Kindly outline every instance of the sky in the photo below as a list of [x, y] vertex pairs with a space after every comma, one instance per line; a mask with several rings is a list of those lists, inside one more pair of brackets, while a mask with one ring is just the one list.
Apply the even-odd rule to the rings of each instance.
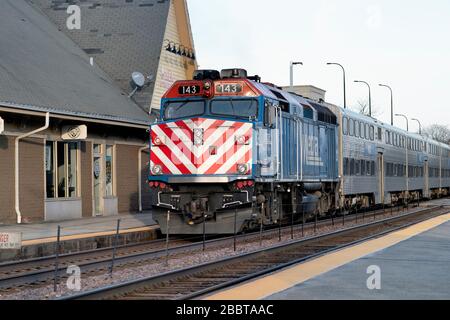
[[[368, 86], [352, 82], [357, 79], [367, 81], [372, 87], [372, 105], [380, 120], [390, 123], [390, 94], [387, 88], [378, 87], [381, 82], [393, 88], [395, 113], [404, 113], [410, 118], [418, 118], [424, 127], [436, 123], [450, 126], [450, 0], [419, 1], [408, 0], [317, 0], [187, 0], [188, 4], [198, 62], [201, 69], [245, 68], [250, 75], [259, 74], [263, 81], [283, 86], [289, 84], [289, 61], [302, 61], [304, 66], [295, 66], [294, 85], [314, 85], [327, 91], [326, 101], [343, 106], [342, 70], [336, 66], [327, 66], [326, 62], [339, 62], [345, 67], [347, 75], [347, 106], [356, 110], [359, 101], [368, 101]], [[396, 124], [402, 128], [406, 126], [404, 118], [395, 118]], [[410, 122], [410, 130], [418, 130], [418, 124]]]

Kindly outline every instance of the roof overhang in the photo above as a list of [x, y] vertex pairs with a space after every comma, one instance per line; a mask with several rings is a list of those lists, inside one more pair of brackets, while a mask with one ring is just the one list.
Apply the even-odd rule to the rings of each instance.
[[123, 119], [118, 120], [101, 118], [101, 116], [91, 115], [72, 115], [68, 113], [63, 113], [58, 110], [47, 110], [43, 107], [42, 110], [32, 110], [23, 106], [0, 102], [0, 111], [19, 114], [25, 115], [40, 116], [47, 112], [50, 112], [52, 118], [56, 118], [60, 119], [78, 121], [96, 123], [108, 125], [127, 127], [142, 129], [148, 129], [150, 122], [150, 120], [148, 124], [144, 122], [140, 123], [134, 122], [128, 122]]

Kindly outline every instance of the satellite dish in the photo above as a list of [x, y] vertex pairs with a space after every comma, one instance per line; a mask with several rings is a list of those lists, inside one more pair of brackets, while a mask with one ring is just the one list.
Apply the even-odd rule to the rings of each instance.
[[150, 76], [146, 77], [140, 72], [133, 72], [131, 76], [131, 86], [133, 89], [129, 96], [130, 98], [139, 90], [143, 89], [145, 86], [150, 84], [153, 80], [153, 75], [148, 75]]
[[132, 75], [132, 81], [135, 86], [139, 88], [142, 88], [145, 84], [145, 77], [142, 73], [138, 72], [133, 72]]

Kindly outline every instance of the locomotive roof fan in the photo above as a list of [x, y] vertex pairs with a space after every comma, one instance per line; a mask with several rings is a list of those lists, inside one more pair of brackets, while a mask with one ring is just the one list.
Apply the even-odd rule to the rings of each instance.
[[239, 79], [245, 79], [249, 76], [247, 76], [247, 72], [245, 69], [241, 69], [235, 68], [233, 69], [224, 69], [221, 71], [221, 75], [222, 79], [232, 78]]
[[215, 70], [196, 70], [195, 72], [194, 70], [193, 80], [201, 81], [202, 80], [211, 80], [215, 81], [216, 80], [220, 80], [221, 78], [219, 71]]

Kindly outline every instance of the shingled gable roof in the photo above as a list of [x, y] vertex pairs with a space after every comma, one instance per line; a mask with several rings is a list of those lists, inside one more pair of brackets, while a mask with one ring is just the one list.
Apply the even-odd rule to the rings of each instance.
[[[138, 71], [146, 75], [152, 75], [156, 78], [170, 7], [170, 0], [73, 0], [69, 1], [53, 0], [31, 0], [35, 5], [40, 8], [59, 29], [67, 35], [95, 61], [116, 83], [124, 91], [130, 91], [130, 77], [133, 71]], [[67, 10], [69, 5], [78, 5], [81, 11], [81, 30], [70, 30], [65, 26], [68, 17]], [[150, 86], [135, 94], [133, 98], [142, 108], [149, 110], [154, 90], [154, 84], [151, 82]]]
[[134, 103], [117, 87], [109, 76], [99, 68], [89, 64], [89, 58], [77, 45], [61, 32], [40, 12], [23, 0], [1, 0], [0, 5], [0, 106], [13, 107], [36, 111], [48, 111], [52, 113], [114, 121], [127, 122], [137, 124], [148, 124], [150, 120], [148, 115], [144, 110]]

